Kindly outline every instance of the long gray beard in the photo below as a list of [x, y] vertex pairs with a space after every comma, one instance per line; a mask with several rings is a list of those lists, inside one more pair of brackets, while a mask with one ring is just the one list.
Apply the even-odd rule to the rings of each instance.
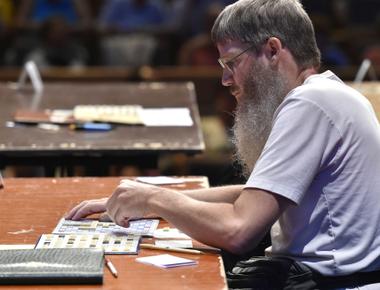
[[287, 93], [287, 87], [285, 79], [277, 72], [265, 67], [259, 63], [255, 63], [252, 67], [245, 80], [244, 85], [244, 94], [239, 102], [235, 111], [235, 122], [233, 128], [233, 137], [232, 141], [236, 148], [236, 152], [234, 157], [242, 166], [244, 176], [248, 178], [261, 154], [270, 133], [272, 126], [272, 121], [274, 113], [283, 100]]

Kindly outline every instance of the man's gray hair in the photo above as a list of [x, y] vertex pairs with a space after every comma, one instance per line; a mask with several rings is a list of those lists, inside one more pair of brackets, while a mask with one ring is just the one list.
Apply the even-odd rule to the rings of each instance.
[[252, 45], [255, 52], [259, 53], [263, 44], [271, 37], [276, 37], [280, 39], [283, 45], [290, 51], [298, 65], [303, 69], [310, 67], [320, 68], [320, 52], [317, 46], [313, 26], [309, 17], [298, 0], [241, 0], [226, 7], [217, 18], [212, 29], [211, 36], [215, 43], [224, 43], [228, 41], [238, 41]]

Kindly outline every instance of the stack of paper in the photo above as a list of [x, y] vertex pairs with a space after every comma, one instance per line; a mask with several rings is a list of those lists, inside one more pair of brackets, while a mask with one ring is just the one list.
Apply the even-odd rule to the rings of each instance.
[[143, 263], [152, 265], [163, 268], [170, 268], [183, 266], [187, 266], [196, 265], [198, 261], [183, 258], [167, 254], [161, 254], [163, 255], [150, 256], [146, 257], [136, 258], [136, 261]]

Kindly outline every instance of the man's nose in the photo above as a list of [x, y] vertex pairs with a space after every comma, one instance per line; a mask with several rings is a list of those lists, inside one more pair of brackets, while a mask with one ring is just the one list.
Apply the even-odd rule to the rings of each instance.
[[223, 70], [221, 81], [222, 85], [228, 87], [232, 85], [233, 83], [233, 76], [230, 70], [226, 68], [224, 69]]

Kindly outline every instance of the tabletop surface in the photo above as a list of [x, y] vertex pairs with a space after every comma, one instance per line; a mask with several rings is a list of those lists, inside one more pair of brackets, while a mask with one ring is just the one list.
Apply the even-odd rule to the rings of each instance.
[[[182, 152], [191, 154], [201, 152], [204, 148], [203, 138], [200, 127], [200, 119], [193, 83], [181, 83], [63, 83], [50, 83], [46, 84], [42, 95], [34, 95], [30, 87], [20, 90], [11, 89], [7, 84], [0, 84], [0, 156], [41, 156], [65, 154], [90, 155], [95, 154], [113, 155], [117, 156], [166, 152]], [[71, 131], [66, 127], [62, 127], [57, 131], [49, 131], [33, 126], [18, 126], [11, 128], [6, 126], [6, 121], [11, 121], [16, 110], [23, 109], [42, 110], [51, 109], [71, 109], [78, 104], [87, 105], [101, 104], [116, 105], [136, 104], [148, 108], [160, 108], [167, 107], [171, 108], [182, 107], [189, 108], [194, 124], [188, 127], [173, 127], [117, 126], [114, 130], [103, 132]]]
[[[34, 244], [41, 234], [51, 232], [65, 212], [82, 200], [108, 196], [123, 178], [119, 177], [83, 178], [71, 177], [73, 178], [8, 178], [4, 180], [5, 187], [0, 190], [1, 199], [0, 208], [0, 244]], [[135, 261], [136, 255], [108, 255], [119, 272], [119, 277], [115, 279], [105, 267], [103, 285], [96, 286], [92, 285], [50, 286], [38, 286], [38, 288], [53, 289], [180, 289], [227, 289], [222, 261], [220, 255], [213, 253], [208, 253], [201, 255], [196, 255], [180, 253], [171, 253], [177, 256], [198, 260], [198, 265], [194, 266], [165, 269], [139, 263]], [[208, 187], [207, 177], [187, 177], [187, 183], [167, 186], [178, 189], [186, 189]], [[160, 254], [164, 253], [160, 251], [143, 249], [139, 251], [138, 257]], [[11, 289], [36, 289], [37, 286], [5, 286]], [[165, 225], [164, 220], [159, 223]]]

